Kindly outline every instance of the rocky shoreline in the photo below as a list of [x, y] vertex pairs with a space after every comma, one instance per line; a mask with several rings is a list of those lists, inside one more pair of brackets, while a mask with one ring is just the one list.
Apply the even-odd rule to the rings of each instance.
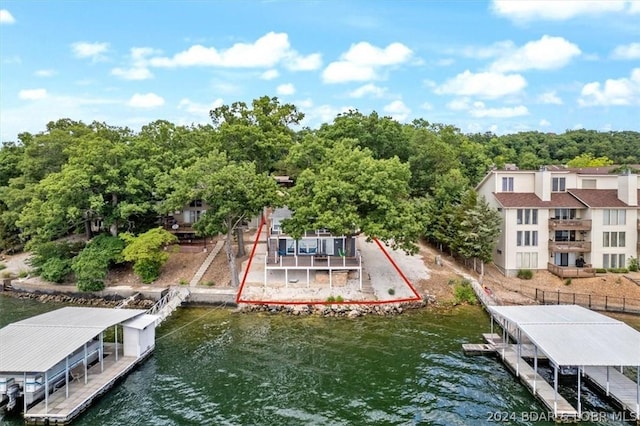
[[[56, 293], [34, 292], [29, 292], [14, 290], [5, 290], [0, 294], [20, 299], [29, 299], [36, 300], [43, 303], [52, 303], [69, 304], [82, 306], [114, 308], [123, 304], [126, 299], [120, 296], [99, 297], [92, 294], [76, 294]], [[127, 302], [126, 307], [136, 309], [150, 309], [155, 303], [155, 301], [142, 298], [134, 298]]]
[[347, 303], [343, 304], [328, 304], [282, 305], [254, 304], [245, 304], [238, 307], [235, 312], [244, 313], [250, 313], [259, 312], [274, 314], [281, 314], [295, 316], [304, 316], [313, 315], [325, 317], [342, 317], [355, 318], [368, 315], [383, 316], [389, 316], [398, 315], [408, 310], [419, 309], [435, 304], [435, 298], [427, 297], [422, 300], [413, 302], [391, 303], [351, 304]]

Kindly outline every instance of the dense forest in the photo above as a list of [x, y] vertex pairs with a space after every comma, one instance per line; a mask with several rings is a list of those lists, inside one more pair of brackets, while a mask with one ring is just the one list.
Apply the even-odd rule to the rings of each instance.
[[[576, 166], [640, 163], [640, 132], [605, 132], [574, 130], [559, 134], [528, 132], [499, 136], [491, 133], [465, 134], [454, 126], [420, 119], [406, 125], [387, 117], [350, 111], [315, 129], [300, 127], [304, 114], [294, 105], [280, 103], [277, 98], [262, 97], [249, 104], [238, 102], [211, 110], [211, 125], [178, 126], [162, 119], [145, 125], [139, 132], [99, 122], [87, 123], [64, 119], [49, 123], [40, 134], [21, 133], [16, 142], [4, 142], [0, 150], [0, 250], [33, 250], [35, 270], [54, 282], [74, 281], [83, 289], [99, 289], [110, 263], [133, 261], [135, 270], [147, 281], [153, 280], [163, 262], [161, 250], [149, 250], [171, 242], [171, 238], [158, 229], [159, 217], [196, 199], [205, 201], [210, 208], [196, 226], [201, 235], [227, 234], [227, 255], [232, 259], [231, 241], [240, 225], [248, 218], [260, 213], [264, 205], [288, 205], [296, 214], [283, 226], [294, 237], [309, 229], [326, 228], [337, 234], [353, 235], [359, 232], [412, 252], [419, 237], [429, 239], [464, 257], [490, 261], [500, 219], [472, 189], [491, 168], [513, 163], [521, 169], [536, 169], [542, 165], [561, 164]], [[89, 242], [77, 245], [55, 241], [66, 235], [85, 233]], [[274, 175], [290, 175], [297, 184], [288, 190], [277, 186]], [[92, 235], [90, 222], [100, 220], [104, 227], [102, 235]]]

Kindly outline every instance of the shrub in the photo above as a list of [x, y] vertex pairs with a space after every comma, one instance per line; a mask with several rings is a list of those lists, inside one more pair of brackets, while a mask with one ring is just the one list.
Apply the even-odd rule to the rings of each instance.
[[473, 305], [477, 303], [477, 298], [475, 293], [471, 285], [470, 281], [465, 279], [455, 284], [453, 289], [454, 293], [454, 303], [457, 304], [464, 304], [464, 303]]
[[344, 302], [344, 300], [342, 296], [338, 295], [337, 297], [336, 295], [335, 301], [336, 303], [340, 303]]
[[607, 271], [607, 269], [603, 268], [596, 268], [596, 273], [606, 273]]
[[638, 272], [640, 269], [640, 264], [638, 258], [636, 258], [632, 256], [632, 257], [629, 258], [628, 263], [629, 264], [628, 267], [629, 271], [636, 272]]
[[50, 281], [56, 283], [63, 283], [67, 278], [71, 272], [71, 259], [64, 259], [56, 257], [52, 257], [47, 260], [41, 267], [40, 272], [41, 277], [47, 281]]
[[570, 278], [566, 278], [564, 282], [565, 285], [567, 286], [572, 284], [572, 279]]
[[155, 228], [137, 236], [127, 233], [122, 234], [121, 237], [127, 244], [123, 252], [124, 260], [134, 262], [134, 271], [141, 279], [143, 283], [150, 283], [157, 279], [160, 274], [160, 270], [168, 258], [169, 254], [161, 249], [166, 245], [177, 241], [176, 237], [167, 231], [161, 228]]
[[533, 275], [533, 271], [529, 269], [521, 269], [517, 271], [517, 276], [519, 279], [528, 280], [532, 279]]
[[613, 273], [627, 273], [630, 271], [626, 268], [610, 268], [606, 271]]
[[207, 286], [214, 286], [215, 284], [214, 282], [209, 280], [210, 281], [206, 281], [202, 282], [202, 285]]
[[332, 295], [328, 297], [326, 301], [330, 303], [336, 302], [334, 301], [336, 300], [335, 297]]
[[389, 288], [388, 290], [388, 294], [390, 295], [394, 295], [395, 293], [395, 289], [393, 288]]
[[184, 286], [188, 285], [189, 283], [186, 279], [182, 278], [179, 281], [179, 285]]
[[0, 263], [0, 270], [6, 269], [6, 265], [4, 263]]
[[107, 275], [109, 267], [111, 263], [117, 263], [122, 261], [122, 251], [124, 247], [124, 242], [117, 237], [112, 236], [108, 234], [101, 234], [92, 239], [74, 260], [71, 266], [76, 276], [76, 284], [79, 290], [84, 291], [99, 291], [104, 289], [104, 281]]
[[18, 273], [18, 277], [21, 278], [26, 278], [29, 274], [27, 270], [20, 270]]
[[12, 278], [13, 276], [12, 272], [10, 271], [3, 271], [0, 275], [3, 278]]

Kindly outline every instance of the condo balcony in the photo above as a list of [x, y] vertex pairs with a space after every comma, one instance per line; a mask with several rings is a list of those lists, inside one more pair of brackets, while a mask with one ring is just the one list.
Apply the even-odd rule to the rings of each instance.
[[591, 241], [557, 241], [549, 240], [549, 250], [552, 252], [570, 253], [568, 252], [582, 253], [591, 251]]
[[592, 222], [590, 219], [580, 220], [582, 219], [549, 219], [549, 230], [569, 230], [586, 231], [591, 230]]

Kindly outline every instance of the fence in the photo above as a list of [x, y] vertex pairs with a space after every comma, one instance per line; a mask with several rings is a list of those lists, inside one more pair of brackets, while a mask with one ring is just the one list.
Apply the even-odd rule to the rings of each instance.
[[535, 300], [543, 304], [551, 305], [568, 304], [574, 304], [586, 307], [594, 310], [640, 314], [640, 299], [614, 296], [607, 296], [566, 292], [544, 290], [535, 288]]

